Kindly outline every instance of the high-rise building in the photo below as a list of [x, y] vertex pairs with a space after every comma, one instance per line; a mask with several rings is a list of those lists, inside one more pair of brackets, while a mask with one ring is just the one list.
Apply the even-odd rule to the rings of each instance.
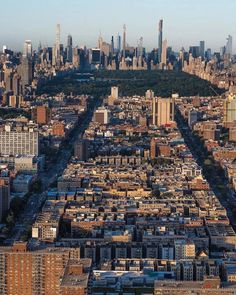
[[153, 97], [152, 106], [152, 124], [156, 126], [160, 126], [169, 124], [174, 121], [174, 98], [157, 98]]
[[60, 46], [60, 24], [57, 24], [56, 29], [56, 41], [54, 49], [54, 64], [56, 65], [60, 65], [61, 61], [61, 56], [60, 51], [61, 53]]
[[162, 48], [161, 61], [161, 66], [164, 67], [166, 66], [167, 60], [167, 40], [165, 39], [162, 44]]
[[23, 131], [15, 130], [11, 130], [11, 126], [5, 126], [5, 130], [4, 131], [0, 131], [0, 153], [3, 155], [14, 155], [12, 156], [21, 155], [34, 155], [38, 156], [39, 150], [38, 145], [39, 147], [39, 143], [38, 132], [30, 128], [29, 129], [28, 131], [22, 130]]
[[162, 46], [163, 30], [163, 21], [162, 18], [159, 22], [159, 29], [158, 44], [158, 59], [159, 63], [161, 62], [162, 50]]
[[195, 245], [193, 241], [187, 240], [176, 240], [174, 245], [175, 247], [175, 258], [176, 260], [185, 259], [191, 259], [195, 258], [196, 253], [195, 252]]
[[23, 56], [22, 61], [19, 67], [19, 71], [21, 78], [21, 80], [22, 90], [24, 94], [25, 88], [26, 86], [31, 85], [33, 78], [33, 67], [32, 60], [26, 57], [24, 57]]
[[12, 90], [15, 96], [16, 94], [16, 96], [20, 95], [20, 83], [21, 79], [19, 74], [17, 73], [16, 72], [13, 76], [12, 83]]
[[151, 159], [152, 159], [156, 158], [157, 154], [157, 148], [156, 139], [154, 138], [152, 138], [150, 144], [150, 155]]
[[2, 51], [3, 55], [8, 48], [7, 47], [7, 46], [8, 45], [3, 45], [2, 49], [3, 47]]
[[142, 58], [143, 56], [143, 37], [140, 37], [139, 41], [138, 42], [137, 54], [137, 58]]
[[111, 95], [115, 100], [118, 99], [119, 95], [119, 88], [115, 86], [111, 87]]
[[206, 52], [206, 56], [209, 61], [212, 57], [212, 55], [211, 48], [208, 48]]
[[227, 39], [226, 47], [225, 52], [230, 58], [232, 55], [232, 44], [233, 42], [232, 37], [230, 34]]
[[68, 62], [72, 62], [73, 56], [73, 45], [72, 36], [70, 35], [68, 35], [67, 40], [67, 60]]
[[109, 113], [108, 109], [101, 107], [100, 107], [95, 111], [94, 116], [94, 122], [96, 122], [102, 124], [108, 124], [109, 122]]
[[31, 40], [25, 40], [23, 51], [23, 57], [30, 58], [32, 57], [32, 44]]
[[50, 122], [51, 118], [51, 109], [46, 106], [38, 106], [34, 108], [33, 107], [31, 114], [33, 122], [34, 121], [38, 124], [48, 124]]
[[199, 53], [202, 58], [206, 57], [205, 56], [205, 41], [200, 41], [199, 48]]
[[1, 223], [4, 216], [7, 212], [10, 207], [10, 182], [8, 178], [0, 178], [0, 221]]
[[78, 47], [74, 47], [76, 48], [73, 48], [72, 62], [74, 66], [79, 66], [80, 64], [80, 57]]
[[191, 129], [193, 125], [193, 124], [197, 122], [198, 120], [198, 111], [195, 109], [193, 109], [189, 111], [188, 118], [188, 124]]
[[28, 251], [27, 244], [18, 242], [13, 245], [13, 247], [4, 247], [0, 248], [0, 295], [35, 295], [39, 294], [43, 295], [74, 294], [87, 294], [87, 287], [90, 267], [91, 263], [91, 259], [80, 259], [80, 252], [79, 248], [75, 249], [69, 248], [49, 248], [42, 250], [32, 251]]
[[114, 54], [114, 38], [112, 35], [111, 42], [111, 53], [113, 57]]
[[113, 105], [115, 100], [117, 100], [119, 97], [119, 91], [118, 87], [114, 86], [112, 87], [111, 88], [111, 93], [108, 97], [108, 105]]
[[153, 91], [149, 89], [149, 90], [146, 91], [145, 96], [146, 99], [150, 99], [149, 100], [154, 98], [154, 92]]
[[98, 48], [93, 48], [92, 50], [91, 48], [90, 55], [90, 60], [91, 64], [100, 64], [101, 62], [101, 50]]
[[8, 67], [6, 67], [4, 71], [4, 76], [5, 88], [6, 92], [9, 92], [13, 90], [13, 72], [12, 68]]
[[121, 49], [121, 37], [118, 32], [117, 39], [117, 52], [120, 53]]
[[224, 123], [229, 123], [235, 121], [236, 121], [236, 94], [230, 93], [228, 97], [225, 99], [224, 104]]
[[124, 23], [123, 28], [123, 46], [122, 44], [123, 57], [125, 57], [126, 45], [126, 26]]
[[198, 46], [190, 46], [189, 51], [190, 55], [191, 53], [193, 58], [198, 58], [200, 54], [200, 47]]
[[101, 51], [103, 40], [101, 33], [101, 31], [98, 38], [98, 47]]

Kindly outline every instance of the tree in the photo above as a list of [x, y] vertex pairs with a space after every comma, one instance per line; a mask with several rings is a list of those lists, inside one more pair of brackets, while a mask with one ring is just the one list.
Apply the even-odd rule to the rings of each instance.
[[17, 217], [19, 213], [25, 204], [25, 200], [22, 198], [18, 197], [14, 197], [11, 202], [10, 204], [10, 208], [14, 216]]
[[14, 215], [12, 211], [10, 211], [6, 218], [6, 221], [7, 227], [12, 227], [14, 224], [15, 220]]
[[30, 189], [31, 192], [38, 193], [42, 192], [42, 183], [41, 179], [38, 179], [32, 183]]

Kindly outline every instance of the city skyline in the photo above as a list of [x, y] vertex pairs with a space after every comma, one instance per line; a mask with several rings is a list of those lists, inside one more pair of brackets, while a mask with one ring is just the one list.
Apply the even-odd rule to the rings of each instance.
[[[201, 0], [197, 4], [190, 1], [182, 1], [176, 0], [174, 5], [172, 1], [157, 1], [149, 0], [144, 2], [131, 0], [128, 4], [121, 0], [118, 5], [114, 2], [109, 4], [109, 9], [107, 0], [98, 1], [92, 0], [89, 5], [80, 1], [69, 0], [71, 1], [58, 0], [56, 6], [54, 0], [49, 3], [43, 0], [40, 7], [46, 7], [42, 14], [35, 8], [35, 4], [27, 0], [23, 0], [20, 4], [15, 1], [4, 4], [5, 11], [12, 11], [12, 16], [16, 21], [8, 23], [8, 14], [2, 16], [0, 22], [1, 27], [4, 27], [6, 23], [8, 24], [6, 29], [0, 33], [0, 46], [6, 45], [10, 48], [22, 51], [24, 40], [32, 40], [34, 49], [36, 49], [40, 41], [44, 45], [53, 46], [55, 43], [55, 27], [58, 22], [61, 26], [61, 42], [65, 44], [68, 34], [72, 35], [74, 45], [93, 47], [97, 46], [97, 41], [100, 31], [105, 41], [110, 42], [112, 34], [115, 40], [118, 33], [122, 36], [123, 24], [126, 24], [127, 29], [126, 38], [128, 44], [132, 46], [136, 46], [139, 39], [143, 36], [143, 43], [147, 50], [158, 47], [158, 23], [161, 18], [164, 22], [163, 31], [163, 38], [168, 40], [168, 44], [177, 52], [183, 45], [187, 50], [190, 45], [198, 45], [200, 40], [206, 40], [206, 48], [210, 47], [215, 51], [219, 51], [221, 46], [225, 45], [227, 36], [229, 35], [236, 36], [236, 30], [232, 26], [234, 8], [236, 8], [236, 4], [231, 1], [227, 0], [224, 4], [220, 1], [210, 1], [206, 4]], [[226, 6], [227, 8], [227, 16], [222, 16], [221, 22], [217, 17]], [[236, 47], [233, 42], [233, 53], [236, 53]], [[102, 11], [99, 15], [95, 11]], [[104, 6], [103, 10], [100, 9]]]

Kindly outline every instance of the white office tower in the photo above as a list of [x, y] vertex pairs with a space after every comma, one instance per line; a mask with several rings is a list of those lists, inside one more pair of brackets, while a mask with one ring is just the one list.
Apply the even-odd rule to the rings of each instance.
[[25, 40], [24, 44], [23, 53], [23, 57], [29, 58], [32, 57], [32, 44], [31, 40]]

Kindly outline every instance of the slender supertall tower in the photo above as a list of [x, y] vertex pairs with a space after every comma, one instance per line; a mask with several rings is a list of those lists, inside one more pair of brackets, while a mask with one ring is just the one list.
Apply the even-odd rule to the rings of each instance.
[[162, 18], [159, 22], [159, 30], [158, 45], [158, 59], [159, 63], [161, 62], [162, 50], [162, 46], [163, 30], [163, 21]]
[[125, 57], [126, 43], [126, 26], [124, 23], [123, 28], [123, 47], [122, 45], [123, 56]]
[[61, 61], [60, 54], [60, 24], [57, 24], [56, 29], [56, 38], [55, 53], [55, 60], [57, 65], [60, 65], [60, 59]]
[[114, 36], [112, 36], [111, 41], [111, 54], [114, 55]]

